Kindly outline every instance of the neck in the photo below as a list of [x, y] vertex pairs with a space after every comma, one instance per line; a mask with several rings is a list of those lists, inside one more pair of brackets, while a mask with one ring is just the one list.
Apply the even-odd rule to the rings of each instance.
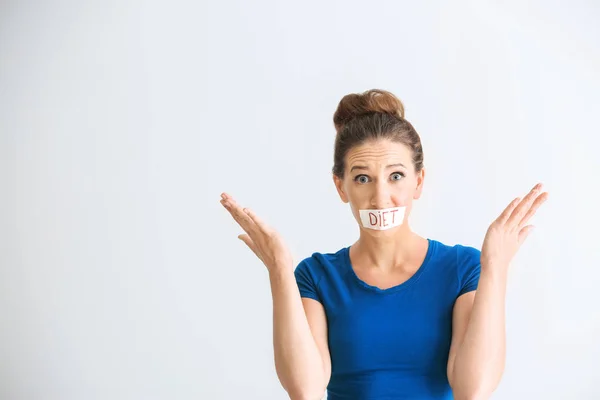
[[411, 231], [407, 223], [395, 228], [397, 231], [392, 234], [381, 231], [375, 231], [371, 232], [365, 228], [360, 228], [360, 236], [357, 242], [352, 246], [354, 249], [354, 255], [358, 257], [361, 265], [368, 265], [372, 268], [387, 272], [400, 269], [411, 270], [411, 257], [414, 257], [415, 249], [421, 239], [418, 235]]

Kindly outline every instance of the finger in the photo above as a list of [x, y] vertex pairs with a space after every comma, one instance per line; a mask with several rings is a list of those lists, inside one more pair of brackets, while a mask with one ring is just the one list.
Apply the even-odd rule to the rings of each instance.
[[230, 213], [234, 219], [248, 234], [252, 234], [256, 229], [256, 227], [253, 221], [231, 197], [228, 196], [226, 200], [220, 200], [223, 205]]
[[249, 208], [245, 208], [243, 211], [247, 212], [246, 213], [256, 225], [259, 229], [265, 233], [269, 233], [271, 232], [271, 228]]
[[525, 215], [521, 220], [518, 226], [519, 230], [520, 229], [527, 224], [529, 220], [533, 217], [537, 211], [538, 208], [546, 201], [548, 197], [548, 193], [544, 192], [537, 197], [532, 205]]
[[530, 207], [531, 204], [535, 198], [539, 193], [541, 186], [538, 182], [516, 207], [511, 214], [509, 218], [506, 222], [507, 225], [512, 226], [517, 226], [518, 222], [522, 219], [525, 213]]
[[248, 234], [242, 234], [237, 237], [241, 240], [251, 249], [258, 258], [262, 260], [260, 253], [259, 253], [255, 244]]
[[520, 201], [520, 197], [518, 197], [513, 200], [505, 209], [498, 218], [497, 221], [503, 224], [506, 223], [512, 212], [519, 202]]
[[520, 230], [518, 237], [518, 245], [521, 246], [522, 244], [533, 230], [534, 230], [534, 226], [532, 225], [528, 225]]
[[229, 199], [225, 200], [221, 200], [221, 204], [228, 210], [236, 222], [245, 230], [251, 230], [254, 224], [251, 219], [233, 199]]

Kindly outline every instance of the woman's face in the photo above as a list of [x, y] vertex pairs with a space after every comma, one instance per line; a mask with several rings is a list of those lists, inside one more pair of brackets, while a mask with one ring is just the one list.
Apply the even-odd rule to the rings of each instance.
[[405, 224], [412, 208], [412, 201], [420, 197], [425, 174], [424, 168], [416, 175], [412, 159], [412, 152], [408, 147], [401, 143], [386, 140], [368, 141], [363, 145], [352, 148], [347, 154], [345, 160], [345, 173], [343, 181], [334, 175], [334, 183], [343, 202], [349, 203], [356, 221], [361, 225], [359, 210], [364, 209], [382, 209], [394, 207], [406, 207], [403, 226]]

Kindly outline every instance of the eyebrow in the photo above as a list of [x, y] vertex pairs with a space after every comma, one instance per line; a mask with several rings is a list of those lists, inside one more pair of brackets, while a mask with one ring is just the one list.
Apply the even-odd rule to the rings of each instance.
[[[352, 167], [350, 171], [351, 172], [356, 169], [364, 170], [368, 170], [368, 167], [364, 166], [356, 165]], [[399, 166], [406, 168], [402, 163], [395, 163], [397, 164], [392, 164], [387, 166], [386, 168], [389, 168]]]

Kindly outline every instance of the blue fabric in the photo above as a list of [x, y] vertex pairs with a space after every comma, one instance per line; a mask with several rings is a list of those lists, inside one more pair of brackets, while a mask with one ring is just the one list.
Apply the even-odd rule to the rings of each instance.
[[328, 400], [349, 399], [372, 400], [395, 399], [428, 400], [453, 399], [446, 372], [448, 356], [451, 341], [453, 305], [459, 296], [477, 288], [480, 272], [480, 250], [461, 245], [449, 246], [429, 238], [429, 245], [424, 262], [414, 275], [402, 284], [382, 290], [361, 280], [351, 267], [349, 255], [350, 246], [333, 253], [316, 253], [300, 262], [294, 272], [301, 296], [317, 300], [324, 306], [328, 325], [328, 339], [332, 365], [332, 374], [327, 390]]

